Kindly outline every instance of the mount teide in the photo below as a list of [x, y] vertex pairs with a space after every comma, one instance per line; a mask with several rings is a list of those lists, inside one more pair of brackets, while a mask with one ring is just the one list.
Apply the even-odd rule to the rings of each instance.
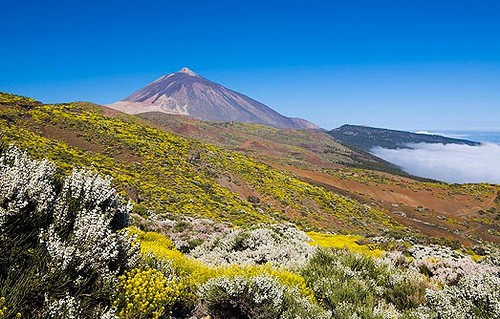
[[108, 105], [108, 107], [130, 114], [153, 112], [161, 112], [169, 114], [187, 115], [201, 120], [208, 121], [229, 122], [227, 121], [256, 123], [281, 128], [291, 128], [304, 129], [319, 128], [314, 124], [301, 118], [290, 118], [282, 115], [265, 105], [242, 94], [226, 88], [221, 85], [203, 78], [186, 67], [179, 71], [159, 78], [123, 100]]

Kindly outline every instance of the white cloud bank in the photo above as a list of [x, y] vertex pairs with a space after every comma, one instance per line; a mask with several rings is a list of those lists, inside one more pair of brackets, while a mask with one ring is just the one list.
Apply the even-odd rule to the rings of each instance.
[[399, 166], [407, 172], [413, 175], [435, 179], [451, 183], [477, 183], [482, 182], [500, 184], [500, 144], [485, 143], [478, 146], [473, 146], [453, 144], [432, 144], [420, 143], [420, 144], [407, 145], [413, 149], [387, 149], [378, 147], [371, 150], [374, 155]]

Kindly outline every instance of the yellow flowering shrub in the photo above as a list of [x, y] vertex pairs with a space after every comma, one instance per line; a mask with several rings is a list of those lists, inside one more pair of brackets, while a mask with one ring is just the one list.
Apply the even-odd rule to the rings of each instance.
[[366, 245], [361, 245], [356, 242], [364, 238], [361, 236], [346, 235], [334, 234], [329, 234], [314, 232], [308, 232], [307, 234], [313, 241], [309, 243], [314, 246], [319, 246], [325, 248], [331, 248], [346, 249], [350, 251], [373, 257], [381, 257], [384, 253], [384, 251], [379, 249], [372, 249]]
[[[1, 297], [0, 300], [0, 319], [8, 318], [9, 315], [7, 306], [6, 305], [6, 301], [5, 297]], [[19, 313], [16, 313], [15, 318], [18, 319], [22, 317], [21, 313], [17, 312]]]
[[159, 271], [152, 268], [134, 268], [120, 276], [118, 287], [118, 296], [115, 302], [118, 312], [118, 317], [127, 319], [140, 318], [150, 318], [154, 319], [159, 318], [165, 313], [169, 313], [175, 302], [179, 299], [180, 293], [176, 280], [169, 278]]
[[133, 227], [129, 227], [129, 233], [136, 235], [141, 247], [142, 254], [152, 254], [158, 258], [167, 260], [171, 263], [174, 273], [178, 279], [176, 286], [180, 294], [180, 302], [189, 305], [193, 305], [196, 301], [196, 292], [197, 286], [206, 283], [209, 279], [219, 277], [230, 277], [243, 276], [248, 278], [263, 275], [267, 275], [276, 279], [282, 284], [292, 288], [296, 288], [304, 296], [310, 299], [314, 298], [312, 290], [308, 288], [303, 277], [300, 275], [287, 270], [274, 268], [269, 265], [261, 265], [247, 266], [233, 265], [226, 267], [210, 267], [199, 261], [176, 250], [171, 240], [167, 237], [161, 234], [154, 232], [145, 232]]
[[133, 227], [129, 227], [129, 233], [136, 235], [141, 247], [141, 251], [143, 255], [152, 254], [157, 258], [166, 260], [170, 262], [174, 273], [178, 279], [176, 285], [180, 292], [180, 301], [185, 304], [190, 305], [194, 304], [196, 300], [196, 286], [207, 281], [207, 280], [215, 275], [216, 271], [203, 263], [191, 257], [185, 255], [181, 252], [175, 249], [174, 245], [168, 237], [155, 232], [145, 232]]
[[[144, 232], [136, 227], [132, 226], [128, 228], [128, 233], [131, 235], [136, 235], [137, 239], [142, 245], [146, 243], [154, 243], [154, 246], [159, 248], [159, 247], [171, 250], [175, 248], [175, 246], [171, 239], [159, 233], [155, 232]], [[151, 246], [150, 249], [155, 250]]]
[[6, 314], [7, 310], [7, 307], [5, 305], [5, 297], [1, 297], [0, 300], [0, 318], [4, 318]]

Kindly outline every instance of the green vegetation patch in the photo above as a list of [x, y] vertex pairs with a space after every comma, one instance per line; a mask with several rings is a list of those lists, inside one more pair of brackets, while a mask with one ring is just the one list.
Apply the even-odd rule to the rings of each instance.
[[27, 106], [32, 106], [41, 105], [41, 102], [38, 101], [32, 98], [17, 95], [3, 92], [0, 92], [0, 104], [6, 105]]

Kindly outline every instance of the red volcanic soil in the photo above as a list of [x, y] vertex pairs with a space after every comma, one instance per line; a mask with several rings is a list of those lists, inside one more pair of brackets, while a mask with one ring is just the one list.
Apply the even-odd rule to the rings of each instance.
[[103, 150], [101, 146], [97, 145], [86, 140], [80, 137], [79, 134], [72, 131], [66, 129], [62, 129], [50, 124], [45, 123], [44, 125], [39, 125], [37, 126], [42, 136], [53, 139], [62, 141], [70, 145], [87, 151], [96, 152], [102, 152]]
[[267, 146], [257, 141], [252, 140], [248, 140], [244, 142], [237, 148], [239, 149], [243, 149], [260, 150], [267, 150], [268, 148]]
[[[494, 242], [500, 242], [500, 237], [488, 234], [488, 229], [498, 229], [498, 225], [486, 225], [477, 220], [488, 216], [492, 220], [498, 215], [496, 212], [498, 208], [494, 201], [497, 195], [498, 191], [486, 197], [481, 197], [463, 193], [450, 193], [450, 189], [428, 186], [423, 186], [407, 178], [391, 176], [392, 179], [397, 179], [398, 183], [388, 184], [352, 179], [347, 179], [321, 172], [307, 170], [289, 166], [285, 166], [274, 163], [268, 163], [278, 169], [286, 170], [311, 183], [331, 189], [339, 193], [349, 196], [369, 205], [380, 208], [393, 218], [403, 225], [418, 229], [422, 234], [430, 236], [438, 236], [470, 244], [475, 242], [470, 236]], [[488, 213], [492, 208], [493, 212]]]
[[125, 114], [122, 112], [105, 106], [101, 106], [102, 112], [103, 110], [103, 115], [110, 117], [114, 117], [119, 116]]

